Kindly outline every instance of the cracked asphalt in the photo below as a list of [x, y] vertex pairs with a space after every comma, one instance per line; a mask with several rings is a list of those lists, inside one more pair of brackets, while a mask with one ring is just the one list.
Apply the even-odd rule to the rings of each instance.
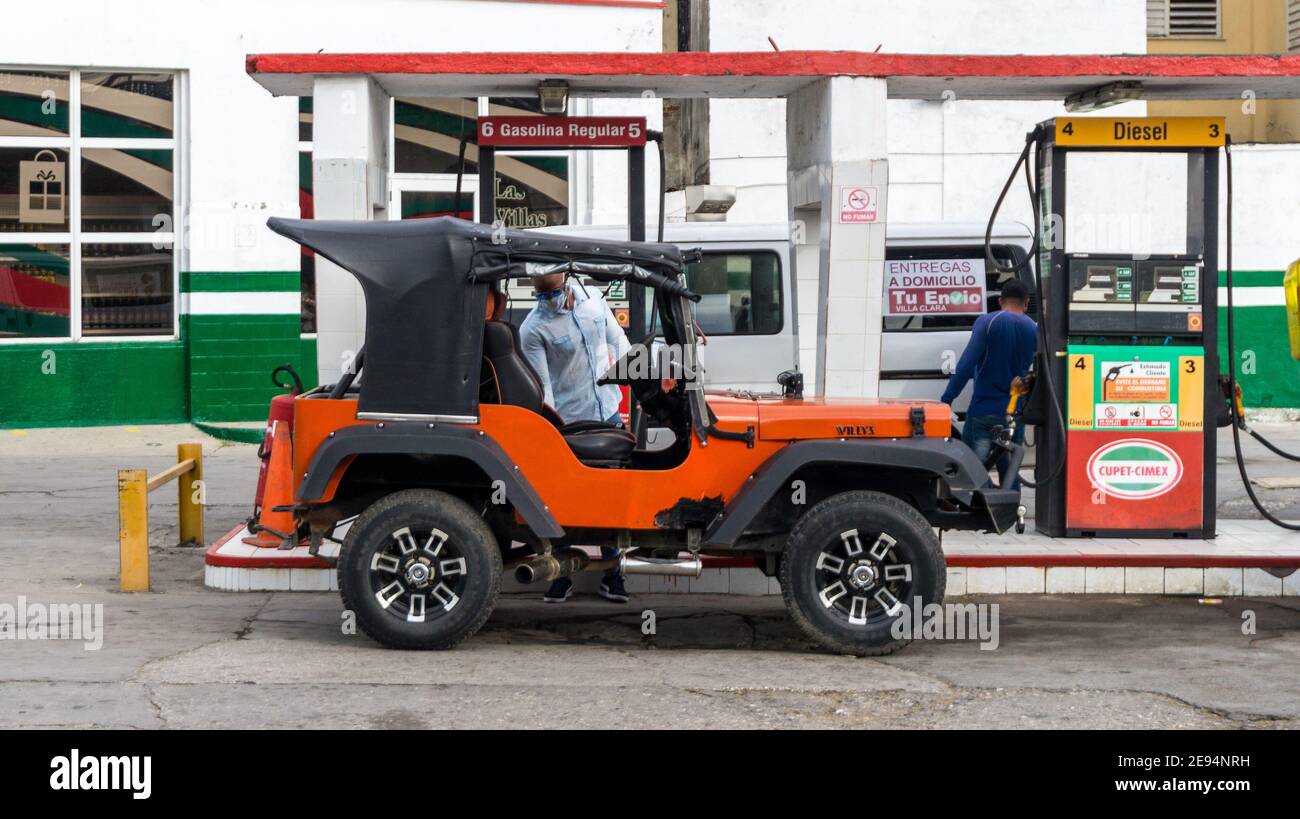
[[[257, 475], [252, 448], [209, 440], [188, 426], [34, 431], [22, 436], [0, 431], [0, 602], [103, 604], [104, 646], [95, 652], [74, 641], [0, 640], [0, 728], [372, 727], [385, 728], [501, 727], [1078, 728], [1300, 728], [1300, 598], [1232, 599], [1206, 606], [1192, 598], [1033, 596], [965, 599], [1000, 604], [1000, 645], [990, 652], [971, 642], [917, 642], [892, 657], [862, 660], [814, 649], [787, 618], [778, 597], [637, 595], [628, 607], [581, 595], [562, 606], [546, 606], [533, 595], [506, 595], [481, 633], [454, 652], [395, 652], [343, 631], [339, 598], [333, 593], [219, 593], [203, 589], [201, 549], [175, 547], [175, 493], [159, 489], [151, 503], [152, 594], [117, 594], [115, 469], [145, 467], [152, 474], [173, 462], [176, 441], [204, 440], [210, 539], [244, 514]], [[641, 633], [644, 610], [655, 611], [656, 634]], [[1256, 623], [1255, 634], [1242, 634], [1243, 613]]]

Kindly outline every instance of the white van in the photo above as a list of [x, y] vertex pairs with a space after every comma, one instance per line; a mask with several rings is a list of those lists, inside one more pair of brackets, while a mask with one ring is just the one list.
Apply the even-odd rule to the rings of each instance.
[[[715, 222], [666, 224], [664, 240], [686, 249], [701, 248], [705, 258], [688, 268], [688, 285], [703, 297], [696, 306], [695, 317], [708, 341], [702, 355], [709, 389], [767, 392], [777, 390], [776, 375], [799, 366], [799, 332], [816, 333], [816, 327], [800, 328], [797, 279], [787, 224], [754, 224]], [[887, 397], [938, 399], [968, 339], [976, 314], [968, 307], [961, 312], [944, 311], [928, 314], [886, 315], [883, 319], [880, 395]], [[1001, 283], [1010, 275], [984, 270], [984, 224], [950, 223], [890, 223], [887, 228], [886, 262], [892, 270], [906, 270], [910, 264], [929, 261], [971, 261], [968, 267], [984, 274], [983, 310], [996, 310]], [[1031, 252], [1032, 230], [1019, 223], [995, 224], [992, 243], [995, 258], [1004, 266], [1020, 262]], [[542, 231], [605, 239], [626, 239], [626, 226], [559, 226]], [[534, 303], [526, 283], [511, 286], [511, 321], [519, 322]], [[626, 317], [626, 301], [621, 291], [606, 294], [620, 320]], [[953, 405], [960, 417], [969, 400], [970, 384]], [[1031, 314], [1036, 310], [1032, 279], [1021, 274], [1031, 292]], [[647, 226], [647, 236], [654, 237], [656, 228]]]

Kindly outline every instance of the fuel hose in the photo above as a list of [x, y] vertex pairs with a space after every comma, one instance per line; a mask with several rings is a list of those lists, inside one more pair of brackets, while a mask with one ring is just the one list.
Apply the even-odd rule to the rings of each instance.
[[[1032, 150], [1038, 143], [1038, 131], [1027, 133], [1025, 144], [997, 199], [987, 224], [984, 245], [986, 265], [998, 272], [1017, 274], [1028, 270], [1034, 278], [1035, 296], [1039, 299], [1037, 344], [1047, 394], [1056, 419], [1063, 450], [1065, 446], [1065, 424], [1062, 409], [1057, 398], [1052, 371], [1052, 356], [1046, 346], [1046, 338], [1043, 326], [1047, 308], [1041, 285], [1041, 277], [1037, 262], [1041, 230], [1041, 216], [1038, 205], [1038, 193], [1029, 159]], [[1024, 259], [1007, 267], [998, 262], [992, 253], [992, 232], [995, 221], [1005, 198], [1023, 165], [1026, 185], [1033, 216], [1033, 235], [1030, 254]], [[1060, 478], [1065, 459], [1060, 457], [1049, 475], [1037, 482], [1018, 475], [1021, 483], [1034, 489]]]
[[[1234, 448], [1239, 473], [1249, 500], [1264, 518], [1279, 527], [1293, 531], [1300, 531], [1300, 525], [1282, 520], [1265, 508], [1255, 493], [1246, 468], [1240, 435], [1245, 419], [1239, 414], [1235, 397], [1237, 393], [1236, 372], [1234, 307], [1233, 296], [1233, 168], [1230, 136], [1225, 141], [1226, 185], [1226, 255], [1225, 279], [1227, 295], [1227, 327], [1226, 350], [1228, 358], [1229, 401], [1233, 418], [1232, 429]], [[1268, 443], [1260, 436], [1252, 432], [1252, 436], [1266, 445], [1270, 450], [1292, 460], [1300, 460]]]

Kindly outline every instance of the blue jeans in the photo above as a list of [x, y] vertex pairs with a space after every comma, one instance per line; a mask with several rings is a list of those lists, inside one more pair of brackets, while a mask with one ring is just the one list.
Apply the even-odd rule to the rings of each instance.
[[[617, 557], [619, 553], [618, 549], [613, 547], [601, 547], [601, 553], [602, 559], [608, 560]], [[617, 409], [605, 422], [605, 423], [622, 428], [623, 424], [622, 418]], [[619, 575], [619, 571], [616, 567], [609, 570], [604, 574], [604, 578], [608, 580]]]
[[[993, 449], [993, 427], [1005, 424], [1005, 416], [994, 415], [972, 416], [967, 415], [962, 432], [962, 440], [975, 454], [981, 463], [985, 462]], [[997, 461], [1000, 486], [1005, 486], [1010, 465], [1010, 456], [1005, 452]], [[1017, 424], [1013, 439], [1015, 443], [1022, 444], [1024, 439], [1024, 424]], [[1019, 491], [1020, 482], [1017, 476], [1010, 487]]]

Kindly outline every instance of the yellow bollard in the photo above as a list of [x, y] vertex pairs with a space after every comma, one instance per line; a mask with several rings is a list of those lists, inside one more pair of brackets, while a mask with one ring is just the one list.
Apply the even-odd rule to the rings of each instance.
[[118, 474], [119, 508], [120, 590], [124, 592], [147, 592], [149, 588], [147, 482], [147, 473], [143, 470], [120, 470]]
[[193, 460], [193, 467], [178, 478], [179, 534], [180, 543], [191, 543], [204, 546], [204, 493], [201, 443], [184, 443], [177, 446], [177, 463]]

